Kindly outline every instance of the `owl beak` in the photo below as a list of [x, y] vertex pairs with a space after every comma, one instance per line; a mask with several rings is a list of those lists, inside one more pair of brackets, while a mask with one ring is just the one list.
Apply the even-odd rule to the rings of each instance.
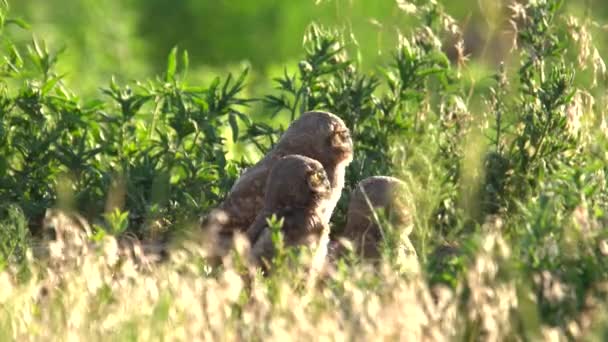
[[354, 150], [352, 140], [349, 139], [349, 143], [343, 150], [343, 154], [342, 152], [343, 158], [341, 159], [345, 160], [352, 161], [353, 159]]
[[326, 179], [324, 181], [324, 188], [326, 193], [332, 192], [331, 191], [331, 186], [330, 182]]
[[348, 148], [351, 152], [353, 148], [353, 141], [351, 136], [349, 135], [347, 139], [346, 138], [346, 142], [345, 145], [349, 147]]
[[353, 151], [353, 140], [348, 132], [335, 132], [332, 141], [332, 146], [337, 149], [340, 153], [340, 160], [347, 160], [352, 159]]

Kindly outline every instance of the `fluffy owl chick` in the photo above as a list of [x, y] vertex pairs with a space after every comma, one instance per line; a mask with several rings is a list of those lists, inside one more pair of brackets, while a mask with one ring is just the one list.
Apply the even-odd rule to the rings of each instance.
[[324, 216], [326, 208], [331, 199], [332, 189], [331, 184], [321, 163], [313, 159], [300, 155], [290, 155], [282, 158], [275, 163], [269, 175], [265, 190], [264, 206], [246, 233], [251, 243], [251, 259], [254, 264], [267, 268], [274, 255], [275, 251], [271, 237], [272, 233], [267, 223], [267, 219], [274, 215], [279, 219], [283, 219], [282, 231], [284, 246], [307, 246], [312, 248], [319, 247], [323, 243], [327, 244], [329, 231], [328, 226], [324, 220]]
[[350, 136], [350, 132], [343, 121], [336, 115], [325, 112], [307, 112], [292, 123], [271, 151], [258, 163], [244, 172], [234, 185], [223, 203], [214, 211], [210, 215], [207, 222], [210, 226], [217, 227], [220, 238], [219, 245], [228, 246], [234, 232], [246, 230], [252, 223], [264, 205], [266, 181], [273, 166], [284, 156], [297, 154], [311, 158], [320, 162], [325, 170], [331, 187], [329, 199], [322, 216], [324, 222], [328, 223], [341, 194], [344, 184], [344, 178], [345, 170], [352, 160], [353, 152], [353, 144]]
[[410, 213], [402, 199], [405, 184], [396, 178], [383, 176], [374, 176], [361, 181], [351, 195], [348, 209], [346, 226], [343, 232], [343, 236], [352, 242], [354, 251], [364, 259], [375, 260], [380, 259], [380, 244], [387, 232], [382, 231], [386, 227], [379, 227], [376, 214], [382, 210], [389, 221], [393, 229], [397, 229], [393, 236], [398, 237], [400, 249], [397, 254], [400, 258], [402, 254], [415, 253], [408, 238], [412, 228]]

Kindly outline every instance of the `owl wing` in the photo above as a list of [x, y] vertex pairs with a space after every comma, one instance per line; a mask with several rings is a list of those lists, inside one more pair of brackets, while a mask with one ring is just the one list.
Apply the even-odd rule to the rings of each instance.
[[262, 210], [257, 216], [254, 221], [249, 227], [246, 232], [247, 238], [253, 247], [258, 239], [259, 239], [260, 235], [268, 225], [266, 220], [271, 214], [266, 210]]
[[269, 172], [269, 168], [263, 165], [258, 165], [246, 171], [236, 182], [223, 203], [220, 208], [228, 215], [228, 223], [222, 227], [222, 231], [244, 231], [255, 220], [257, 213], [261, 210], [263, 206], [266, 178]]
[[290, 235], [306, 235], [305, 231], [298, 232], [299, 228], [303, 228], [309, 223], [305, 221], [307, 215], [303, 214], [303, 211], [294, 210], [291, 208], [284, 208], [272, 211], [270, 210], [264, 210], [258, 214], [255, 221], [248, 229], [246, 234], [252, 246], [251, 253], [254, 263], [268, 270], [269, 264], [276, 253], [276, 249], [272, 240], [272, 233], [267, 220], [272, 214], [276, 215], [277, 219], [283, 220], [283, 225], [281, 229], [285, 245], [291, 245], [290, 240]]
[[274, 213], [278, 220], [283, 220], [283, 225], [281, 229], [283, 233], [292, 234], [297, 234], [299, 229], [306, 229], [310, 224], [308, 215], [301, 210], [295, 210], [290, 207], [272, 210], [264, 209], [260, 212], [253, 223], [248, 227], [246, 234], [252, 245], [259, 239], [260, 235], [268, 226], [267, 219], [271, 217]]
[[253, 263], [257, 265], [261, 266], [265, 269], [268, 269], [273, 258], [275, 254], [275, 247], [272, 241], [272, 237], [270, 229], [266, 227], [260, 234], [257, 240], [253, 245], [251, 251], [251, 255]]

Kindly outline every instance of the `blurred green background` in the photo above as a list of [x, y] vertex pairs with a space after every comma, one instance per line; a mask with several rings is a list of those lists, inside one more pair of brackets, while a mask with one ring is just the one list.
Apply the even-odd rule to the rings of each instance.
[[[99, 84], [105, 84], [113, 74], [124, 80], [145, 78], [163, 71], [168, 52], [176, 44], [190, 53], [190, 82], [195, 83], [240, 67], [244, 64], [250, 65], [253, 72], [249, 82], [257, 88], [267, 88], [272, 85], [268, 80], [298, 59], [302, 54], [302, 36], [307, 25], [313, 21], [334, 27], [355, 38], [360, 50], [358, 59], [363, 69], [372, 69], [380, 65], [395, 44], [398, 31], [406, 32], [413, 17], [403, 10], [407, 2], [398, 0], [299, 0], [295, 1], [275, 0], [103, 0], [20, 0], [11, 2], [13, 16], [19, 17], [30, 23], [32, 32], [45, 40], [53, 50], [65, 48], [59, 68], [72, 88], [84, 93], [96, 92]], [[509, 19], [511, 0], [461, 0], [457, 1], [442, 1], [446, 10], [463, 27], [467, 51], [475, 67], [494, 66], [504, 58], [510, 46]], [[608, 15], [608, 3], [601, 0], [566, 0], [567, 9], [603, 23]], [[596, 44], [605, 45], [597, 39], [606, 41], [605, 37], [596, 37]], [[23, 33], [23, 40], [29, 39], [29, 34]]]

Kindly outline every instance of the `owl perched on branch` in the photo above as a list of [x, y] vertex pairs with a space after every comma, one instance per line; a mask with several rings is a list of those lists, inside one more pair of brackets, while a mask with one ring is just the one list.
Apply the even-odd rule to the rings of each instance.
[[[351, 241], [356, 254], [367, 260], [379, 260], [381, 256], [380, 244], [388, 238], [397, 238], [399, 249], [396, 254], [401, 257], [402, 254], [415, 253], [408, 238], [412, 228], [410, 212], [404, 200], [404, 193], [407, 186], [400, 180], [392, 177], [380, 176], [374, 176], [361, 181], [353, 191], [350, 199], [347, 216], [347, 222], [342, 236]], [[391, 224], [382, 224], [380, 212]], [[391, 227], [394, 231], [386, 231]]]
[[207, 222], [208, 226], [217, 227], [219, 249], [226, 249], [229, 245], [235, 232], [244, 231], [250, 226], [264, 205], [264, 201], [266, 182], [271, 169], [283, 156], [297, 154], [317, 160], [325, 169], [331, 188], [329, 200], [324, 209], [321, 221], [328, 223], [340, 197], [344, 184], [344, 178], [345, 170], [352, 160], [353, 152], [353, 143], [350, 136], [350, 131], [339, 117], [333, 114], [325, 112], [307, 112], [292, 123], [273, 149], [269, 151], [265, 157], [254, 166], [246, 170], [236, 182], [222, 204], [208, 216]]
[[246, 233], [252, 247], [251, 254], [253, 263], [267, 268], [275, 253], [275, 247], [272, 240], [272, 233], [266, 220], [274, 215], [283, 221], [281, 229], [285, 246], [302, 246], [326, 248], [329, 234], [329, 227], [325, 221], [326, 207], [331, 204], [333, 190], [323, 166], [317, 161], [301, 155], [290, 155], [282, 158], [275, 163], [269, 175], [267, 182], [263, 207]]

